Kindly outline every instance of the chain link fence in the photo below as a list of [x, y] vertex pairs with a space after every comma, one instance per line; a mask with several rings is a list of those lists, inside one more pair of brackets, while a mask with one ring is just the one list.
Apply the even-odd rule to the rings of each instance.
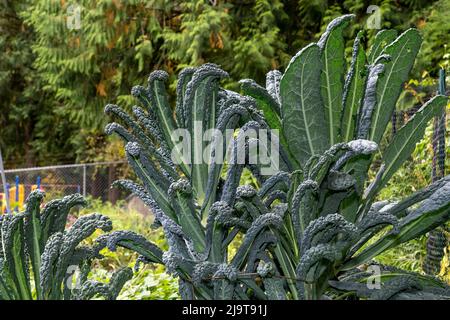
[[[119, 199], [124, 199], [125, 195], [116, 188], [109, 188], [115, 180], [123, 178], [133, 178], [132, 172], [125, 161], [118, 162], [108, 162], [64, 165], [6, 170], [5, 169], [6, 182], [12, 209], [23, 207], [24, 201], [31, 191], [38, 188], [46, 192], [46, 201], [61, 197], [75, 193], [79, 193], [86, 197], [90, 197], [114, 203]], [[0, 183], [0, 201], [5, 208], [5, 190]]]

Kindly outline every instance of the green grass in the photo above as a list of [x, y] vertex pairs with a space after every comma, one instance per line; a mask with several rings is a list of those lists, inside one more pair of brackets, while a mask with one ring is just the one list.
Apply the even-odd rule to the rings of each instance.
[[417, 239], [414, 239], [406, 243], [399, 245], [399, 246], [387, 251], [380, 255], [376, 257], [376, 261], [384, 265], [388, 265], [403, 269], [404, 270], [415, 272], [422, 273], [422, 265], [424, 261], [426, 252], [425, 253], [426, 237], [423, 236]]

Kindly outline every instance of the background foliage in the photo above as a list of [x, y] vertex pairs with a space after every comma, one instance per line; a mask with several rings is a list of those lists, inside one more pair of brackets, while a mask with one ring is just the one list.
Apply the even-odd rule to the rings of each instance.
[[[97, 1], [87, 0], [70, 1], [64, 0], [1, 0], [0, 5], [0, 93], [1, 102], [0, 123], [1, 131], [0, 140], [8, 168], [78, 161], [111, 160], [118, 157], [115, 153], [107, 151], [115, 142], [103, 134], [104, 119], [101, 115], [106, 101], [117, 101], [120, 105], [130, 107], [133, 103], [128, 89], [137, 83], [144, 83], [149, 73], [157, 68], [169, 72], [172, 92], [175, 88], [175, 74], [184, 66], [201, 64], [207, 61], [219, 64], [232, 75], [225, 86], [236, 88], [237, 79], [250, 78], [262, 83], [266, 72], [274, 68], [284, 69], [292, 55], [307, 43], [314, 41], [332, 18], [345, 13], [357, 14], [357, 22], [351, 31], [363, 28], [369, 15], [366, 11], [369, 5], [379, 5], [382, 14], [381, 27], [403, 30], [414, 25], [423, 31], [425, 40], [414, 76], [419, 79], [424, 68], [435, 77], [436, 68], [448, 58], [446, 45], [449, 41], [450, 23], [447, 18], [450, 10], [450, 0], [383, 0], [379, 1], [349, 0], [342, 1], [320, 0], [194, 0], [190, 1], [168, 0], [101, 0]], [[75, 5], [80, 7], [81, 28], [70, 30], [67, 25]], [[370, 40], [375, 30], [367, 30], [366, 42]]]

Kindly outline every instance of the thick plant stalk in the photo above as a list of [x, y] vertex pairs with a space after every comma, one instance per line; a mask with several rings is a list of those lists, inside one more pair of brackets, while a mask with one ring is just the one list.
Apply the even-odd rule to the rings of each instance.
[[[433, 138], [433, 153], [432, 178], [433, 182], [445, 176], [445, 145], [446, 123], [446, 111], [444, 107], [442, 115], [435, 118], [434, 123]], [[424, 262], [423, 269], [427, 274], [434, 275], [438, 274], [440, 270], [441, 262], [444, 256], [444, 250], [448, 242], [444, 231], [442, 227], [439, 227], [429, 233], [426, 246], [426, 257]], [[439, 75], [439, 94], [445, 95], [446, 90], [445, 85], [445, 70], [441, 68]]]

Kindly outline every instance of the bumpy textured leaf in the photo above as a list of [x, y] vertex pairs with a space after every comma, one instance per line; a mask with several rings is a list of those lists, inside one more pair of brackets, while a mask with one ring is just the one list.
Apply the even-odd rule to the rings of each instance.
[[[234, 204], [236, 193], [245, 164], [239, 162], [243, 153], [248, 154], [248, 149], [249, 143], [245, 141], [247, 137], [247, 132], [250, 130], [255, 130], [257, 133], [261, 126], [255, 121], [247, 121], [241, 128], [238, 134], [237, 138], [233, 139], [231, 143], [231, 158], [229, 162], [229, 166], [221, 197], [221, 201], [224, 201], [232, 206]], [[243, 150], [239, 150], [238, 146], [244, 149]]]
[[[168, 177], [174, 179], [178, 176], [173, 163], [170, 157], [169, 144], [164, 142], [163, 135], [159, 127], [158, 120], [152, 117], [150, 113], [146, 114], [142, 109], [136, 106], [133, 107], [133, 113], [142, 127], [123, 110], [115, 105], [110, 104], [105, 107], [105, 113], [116, 116], [123, 121], [132, 132], [128, 132], [124, 127], [115, 123], [108, 124], [104, 131], [108, 134], [117, 133], [126, 143], [133, 142], [138, 142], [142, 146], [146, 153], [150, 155], [148, 158], [160, 164], [163, 169], [163, 174]], [[150, 134], [148, 137], [143, 129], [147, 129]], [[159, 144], [159, 149], [157, 146]]]
[[278, 227], [281, 225], [281, 218], [277, 215], [273, 213], [268, 213], [258, 217], [252, 224], [252, 225], [248, 230], [242, 244], [233, 259], [231, 264], [238, 268], [245, 264], [247, 258], [252, 244], [263, 229], [269, 226], [273, 226]]
[[301, 244], [303, 252], [310, 249], [310, 248], [322, 243], [324, 244], [329, 243], [340, 234], [339, 241], [348, 241], [353, 239], [357, 233], [357, 228], [351, 223], [345, 220], [341, 215], [336, 213], [337, 214], [330, 214], [312, 221], [305, 230]]
[[315, 219], [313, 209], [315, 204], [315, 200], [314, 196], [318, 189], [318, 186], [316, 182], [312, 180], [304, 180], [297, 188], [293, 196], [290, 209], [292, 221], [298, 244], [300, 247], [300, 241], [303, 231], [314, 217]]
[[282, 104], [282, 114], [285, 115], [282, 122], [282, 133], [287, 141], [290, 152], [301, 165], [305, 165], [308, 159], [313, 155], [320, 154], [328, 148], [329, 144], [328, 134], [324, 129], [326, 126], [324, 110], [320, 92], [320, 79], [321, 65], [320, 50], [319, 46], [315, 44], [311, 44], [304, 48], [292, 58], [280, 82], [280, 92]]
[[[157, 117], [153, 109], [154, 107], [155, 109], [154, 101], [152, 101], [152, 97], [150, 91], [146, 88], [142, 86], [138, 85], [135, 86], [131, 88], [131, 95], [137, 99], [144, 107], [147, 112], [147, 117], [153, 122], [157, 122]], [[163, 140], [163, 134], [161, 129], [159, 123], [154, 123], [156, 126], [156, 130], [158, 133], [158, 137], [159, 135], [162, 139], [160, 140]]]
[[248, 102], [247, 99], [238, 99], [236, 102], [234, 98], [228, 100], [230, 105], [225, 108], [221, 111], [216, 124], [216, 129], [220, 131], [226, 139], [221, 139], [219, 138], [212, 143], [211, 160], [208, 173], [208, 181], [206, 187], [205, 199], [201, 210], [204, 211], [216, 200], [217, 188], [223, 166], [224, 161], [221, 161], [225, 156], [230, 145], [227, 135], [227, 129], [235, 129], [241, 120], [249, 116], [249, 112], [246, 107]]
[[108, 284], [97, 281], [89, 281], [85, 282], [80, 290], [80, 293], [76, 296], [77, 300], [87, 300], [92, 298], [98, 295], [103, 297], [108, 300], [115, 300], [126, 282], [131, 279], [133, 274], [131, 268], [124, 268], [118, 270], [114, 272]]
[[216, 124], [216, 118], [218, 118], [218, 90], [219, 86], [218, 82], [220, 79], [228, 76], [228, 74], [217, 66], [212, 64], [205, 64], [196, 70], [187, 86], [184, 101], [184, 116], [187, 120], [188, 128], [191, 134], [191, 171], [190, 176], [192, 186], [196, 193], [199, 204], [202, 205], [205, 198], [206, 190], [205, 190], [208, 180], [208, 165], [210, 161], [210, 154], [204, 158], [204, 151], [207, 150], [207, 143], [197, 135], [202, 135], [207, 129], [214, 129]]
[[3, 221], [2, 225], [2, 229], [3, 240], [2, 244], [4, 257], [4, 265], [5, 264], [3, 272], [8, 273], [6, 277], [10, 278], [9, 283], [10, 287], [14, 286], [15, 288], [17, 298], [26, 300], [31, 299], [31, 287], [29, 281], [28, 265], [25, 250], [24, 223], [24, 212], [13, 216], [5, 216], [3, 217], [9, 221]]
[[415, 29], [409, 29], [398, 37], [395, 41], [383, 49], [382, 54], [388, 55], [391, 59], [385, 66], [384, 76], [379, 81], [377, 88], [377, 106], [374, 111], [372, 118], [371, 130], [369, 140], [379, 143], [391, 118], [394, 108], [401, 91], [403, 83], [408, 80], [408, 76], [420, 47], [422, 40], [419, 32]]
[[371, 122], [375, 108], [377, 104], [377, 88], [380, 74], [384, 71], [385, 67], [383, 64], [377, 64], [369, 67], [369, 72], [367, 81], [367, 85], [364, 96], [360, 114], [359, 115], [359, 121], [357, 131], [357, 139], [367, 139], [371, 126]]
[[[446, 284], [436, 279], [415, 273], [399, 270], [381, 265], [377, 265], [383, 273], [374, 276], [371, 272], [358, 271], [350, 271], [350, 275], [343, 277], [337, 281], [333, 280], [329, 281], [330, 286], [340, 291], [344, 294], [354, 293], [359, 298], [374, 300], [448, 300], [450, 296], [450, 292]], [[373, 277], [380, 281], [380, 288], [372, 289], [368, 288], [367, 283], [373, 281]]]
[[64, 280], [69, 264], [77, 246], [84, 240], [93, 234], [95, 230], [99, 229], [105, 231], [111, 231], [112, 227], [111, 221], [108, 217], [98, 214], [91, 214], [89, 215], [81, 216], [72, 226], [68, 231], [63, 234], [60, 245], [57, 259], [55, 264], [53, 267], [53, 277], [52, 286], [49, 291], [43, 291], [44, 296], [54, 299], [60, 299], [61, 295], [61, 284]]
[[328, 177], [327, 184], [328, 189], [334, 191], [341, 191], [346, 190], [352, 187], [356, 184], [356, 180], [350, 175], [339, 171], [330, 170]]
[[[391, 204], [389, 207], [383, 208], [383, 211], [395, 216], [399, 217], [403, 217], [406, 210], [416, 204], [428, 198], [435, 192], [450, 182], [450, 175], [445, 177], [414, 193], [401, 201], [397, 203]], [[371, 206], [373, 206], [377, 203], [375, 203]]]
[[213, 281], [214, 285], [214, 299], [219, 300], [228, 300], [232, 299], [236, 289], [236, 281], [238, 277], [238, 270], [235, 268], [227, 264], [220, 264], [212, 277], [218, 280]]
[[316, 163], [312, 166], [310, 170], [305, 171], [305, 173], [310, 179], [314, 179], [320, 185], [324, 179], [327, 175], [329, 170], [332, 163], [340, 160], [343, 151], [347, 151], [349, 148], [349, 144], [345, 143], [339, 143], [332, 146], [318, 158]]
[[275, 270], [273, 264], [270, 262], [265, 264], [264, 261], [260, 261], [257, 270], [258, 275], [264, 279], [264, 283], [268, 299], [273, 300], [286, 300], [286, 293], [283, 287], [283, 280], [279, 277], [275, 277]]
[[10, 276], [4, 261], [2, 257], [0, 257], [0, 300], [9, 300], [18, 299], [19, 295], [15, 287], [12, 283], [12, 280]]
[[185, 117], [184, 106], [184, 97], [186, 92], [187, 86], [193, 75], [196, 69], [194, 68], [184, 68], [180, 73], [178, 77], [177, 87], [176, 91], [177, 95], [176, 108], [176, 118], [178, 122], [178, 126], [182, 128], [187, 128], [187, 121]]
[[42, 298], [42, 294], [40, 286], [40, 276], [39, 272], [41, 261], [41, 255], [44, 248], [41, 241], [42, 233], [42, 229], [40, 217], [40, 208], [41, 202], [45, 194], [39, 190], [34, 190], [28, 197], [26, 201], [25, 222], [25, 239], [33, 270], [36, 292], [38, 300]]
[[205, 248], [205, 232], [201, 222], [200, 214], [196, 211], [194, 201], [192, 197], [192, 188], [187, 180], [182, 179], [171, 184], [168, 193], [177, 205], [177, 219], [185, 234], [191, 238], [194, 242], [195, 247], [198, 252], [202, 252]]
[[281, 171], [269, 177], [264, 183], [261, 187], [258, 192], [258, 195], [263, 198], [271, 192], [276, 191], [288, 191], [291, 183], [291, 180], [289, 174], [285, 172]]
[[145, 258], [146, 262], [162, 263], [162, 255], [163, 253], [160, 248], [155, 245], [147, 240], [146, 238], [131, 231], [116, 231], [104, 236], [106, 243], [107, 247], [112, 251], [116, 251], [117, 245], [125, 248], [130, 249], [138, 253]]
[[370, 229], [383, 225], [387, 225], [388, 224], [392, 225], [395, 232], [399, 232], [399, 222], [397, 218], [388, 212], [381, 210], [370, 210], [368, 214], [364, 216], [358, 224], [358, 231], [361, 235]]
[[149, 151], [153, 153], [157, 151], [155, 145], [152, 140], [149, 139], [141, 127], [134, 121], [132, 117], [128, 115], [125, 111], [116, 105], [108, 104], [104, 110], [106, 114], [115, 116], [123, 121], [126, 125], [131, 131], [130, 133], [123, 133], [124, 130], [120, 129], [117, 125], [116, 128], [107, 127], [105, 131], [109, 134], [113, 131], [117, 132], [121, 137], [125, 138], [126, 141], [139, 141], [149, 149]]
[[63, 243], [63, 235], [60, 231], [51, 235], [47, 241], [42, 255], [41, 261], [42, 261], [40, 269], [40, 285], [42, 290], [44, 299], [48, 299], [52, 298], [52, 289], [55, 287], [54, 282], [60, 283], [56, 280], [55, 272], [56, 274], [56, 265], [61, 247]]
[[254, 80], [248, 79], [240, 80], [242, 93], [252, 97], [256, 100], [258, 108], [263, 111], [266, 120], [270, 127], [270, 128], [280, 130], [281, 128], [280, 108], [279, 104], [269, 93], [266, 89], [257, 84]]
[[148, 80], [148, 90], [150, 95], [155, 109], [151, 111], [156, 113], [166, 142], [170, 148], [174, 147], [171, 137], [171, 135], [176, 128], [177, 128], [175, 122], [172, 109], [168, 101], [168, 95], [165, 88], [165, 82], [168, 78], [168, 74], [166, 72], [158, 70], [151, 73]]
[[320, 277], [322, 272], [325, 271], [321, 267], [321, 263], [324, 261], [331, 263], [339, 258], [339, 253], [336, 247], [332, 245], [328, 244], [320, 244], [307, 250], [302, 256], [300, 262], [297, 267], [297, 277], [303, 281], [310, 283], [314, 282]]
[[423, 290], [423, 287], [418, 280], [411, 276], [402, 276], [404, 277], [399, 277], [389, 281], [383, 285], [381, 289], [372, 294], [371, 299], [376, 300], [387, 300], [392, 299], [398, 294], [404, 291], [419, 290]]
[[323, 100], [325, 114], [326, 124], [328, 128], [328, 134], [330, 145], [340, 142], [340, 122], [342, 109], [345, 65], [345, 45], [343, 36], [343, 32], [349, 21], [354, 18], [354, 15], [344, 15], [333, 20], [327, 27], [326, 31], [321, 37], [318, 43], [321, 50], [322, 69], [321, 70], [321, 93]]
[[[25, 212], [14, 215], [0, 216], [0, 230], [1, 236], [0, 249], [0, 299], [36, 299], [40, 300], [55, 299], [73, 299], [78, 289], [69, 288], [68, 284], [73, 275], [68, 268], [70, 266], [80, 266], [81, 272], [78, 283], [82, 284], [86, 281], [91, 268], [91, 260], [104, 258], [99, 252], [106, 246], [106, 242], [101, 239], [91, 247], [80, 245], [80, 243], [92, 234], [98, 228], [108, 232], [112, 227], [109, 218], [97, 214], [82, 216], [67, 231], [65, 227], [68, 213], [73, 206], [85, 204], [85, 200], [78, 194], [65, 197], [61, 199], [50, 201], [40, 213], [40, 205], [45, 193], [36, 189], [27, 198]], [[35, 283], [34, 288], [36, 296], [33, 291], [32, 278]], [[34, 272], [31, 276], [28, 271]]]
[[41, 246], [44, 247], [47, 241], [51, 235], [57, 232], [62, 232], [65, 228], [68, 215], [70, 211], [73, 207], [80, 206], [85, 206], [87, 203], [85, 199], [79, 194], [74, 194], [65, 197], [61, 199], [57, 199], [49, 201], [45, 206], [41, 213], [41, 223], [42, 227], [41, 242]]
[[366, 62], [366, 57], [364, 49], [361, 43], [362, 31], [360, 31], [354, 41], [352, 59], [351, 64], [345, 80], [343, 98], [343, 112], [340, 125], [342, 140], [344, 142], [353, 140], [356, 126], [357, 115], [364, 93], [366, 78], [366, 70], [365, 66]]
[[[391, 58], [383, 54], [374, 62], [375, 64], [368, 67], [368, 74], [365, 85], [366, 86], [362, 103], [359, 111], [356, 132], [357, 139], [368, 139], [372, 126], [373, 114], [376, 110], [378, 99], [377, 94], [380, 78], [384, 77], [383, 73], [385, 69], [385, 65], [378, 62], [384, 62]], [[357, 192], [348, 198], [343, 200], [342, 205], [342, 212], [350, 221], [354, 221], [357, 215], [357, 209], [358, 203], [361, 199], [364, 185], [367, 178], [368, 169], [370, 165], [371, 155], [363, 154], [361, 156], [349, 161], [345, 168], [346, 172], [351, 172], [356, 181], [355, 190]]]
[[280, 91], [280, 82], [282, 77], [282, 73], [280, 71], [276, 70], [272, 70], [267, 73], [266, 78], [266, 89], [267, 91], [278, 104], [278, 113], [281, 114], [280, 106], [281, 102]]
[[176, 219], [176, 214], [168, 198], [167, 192], [169, 185], [167, 180], [157, 169], [157, 168], [145, 154], [138, 143], [131, 142], [126, 145], [126, 153], [129, 164], [130, 164], [139, 178], [144, 184], [154, 200], [156, 201], [159, 207], [163, 209], [165, 213], [173, 219]]

